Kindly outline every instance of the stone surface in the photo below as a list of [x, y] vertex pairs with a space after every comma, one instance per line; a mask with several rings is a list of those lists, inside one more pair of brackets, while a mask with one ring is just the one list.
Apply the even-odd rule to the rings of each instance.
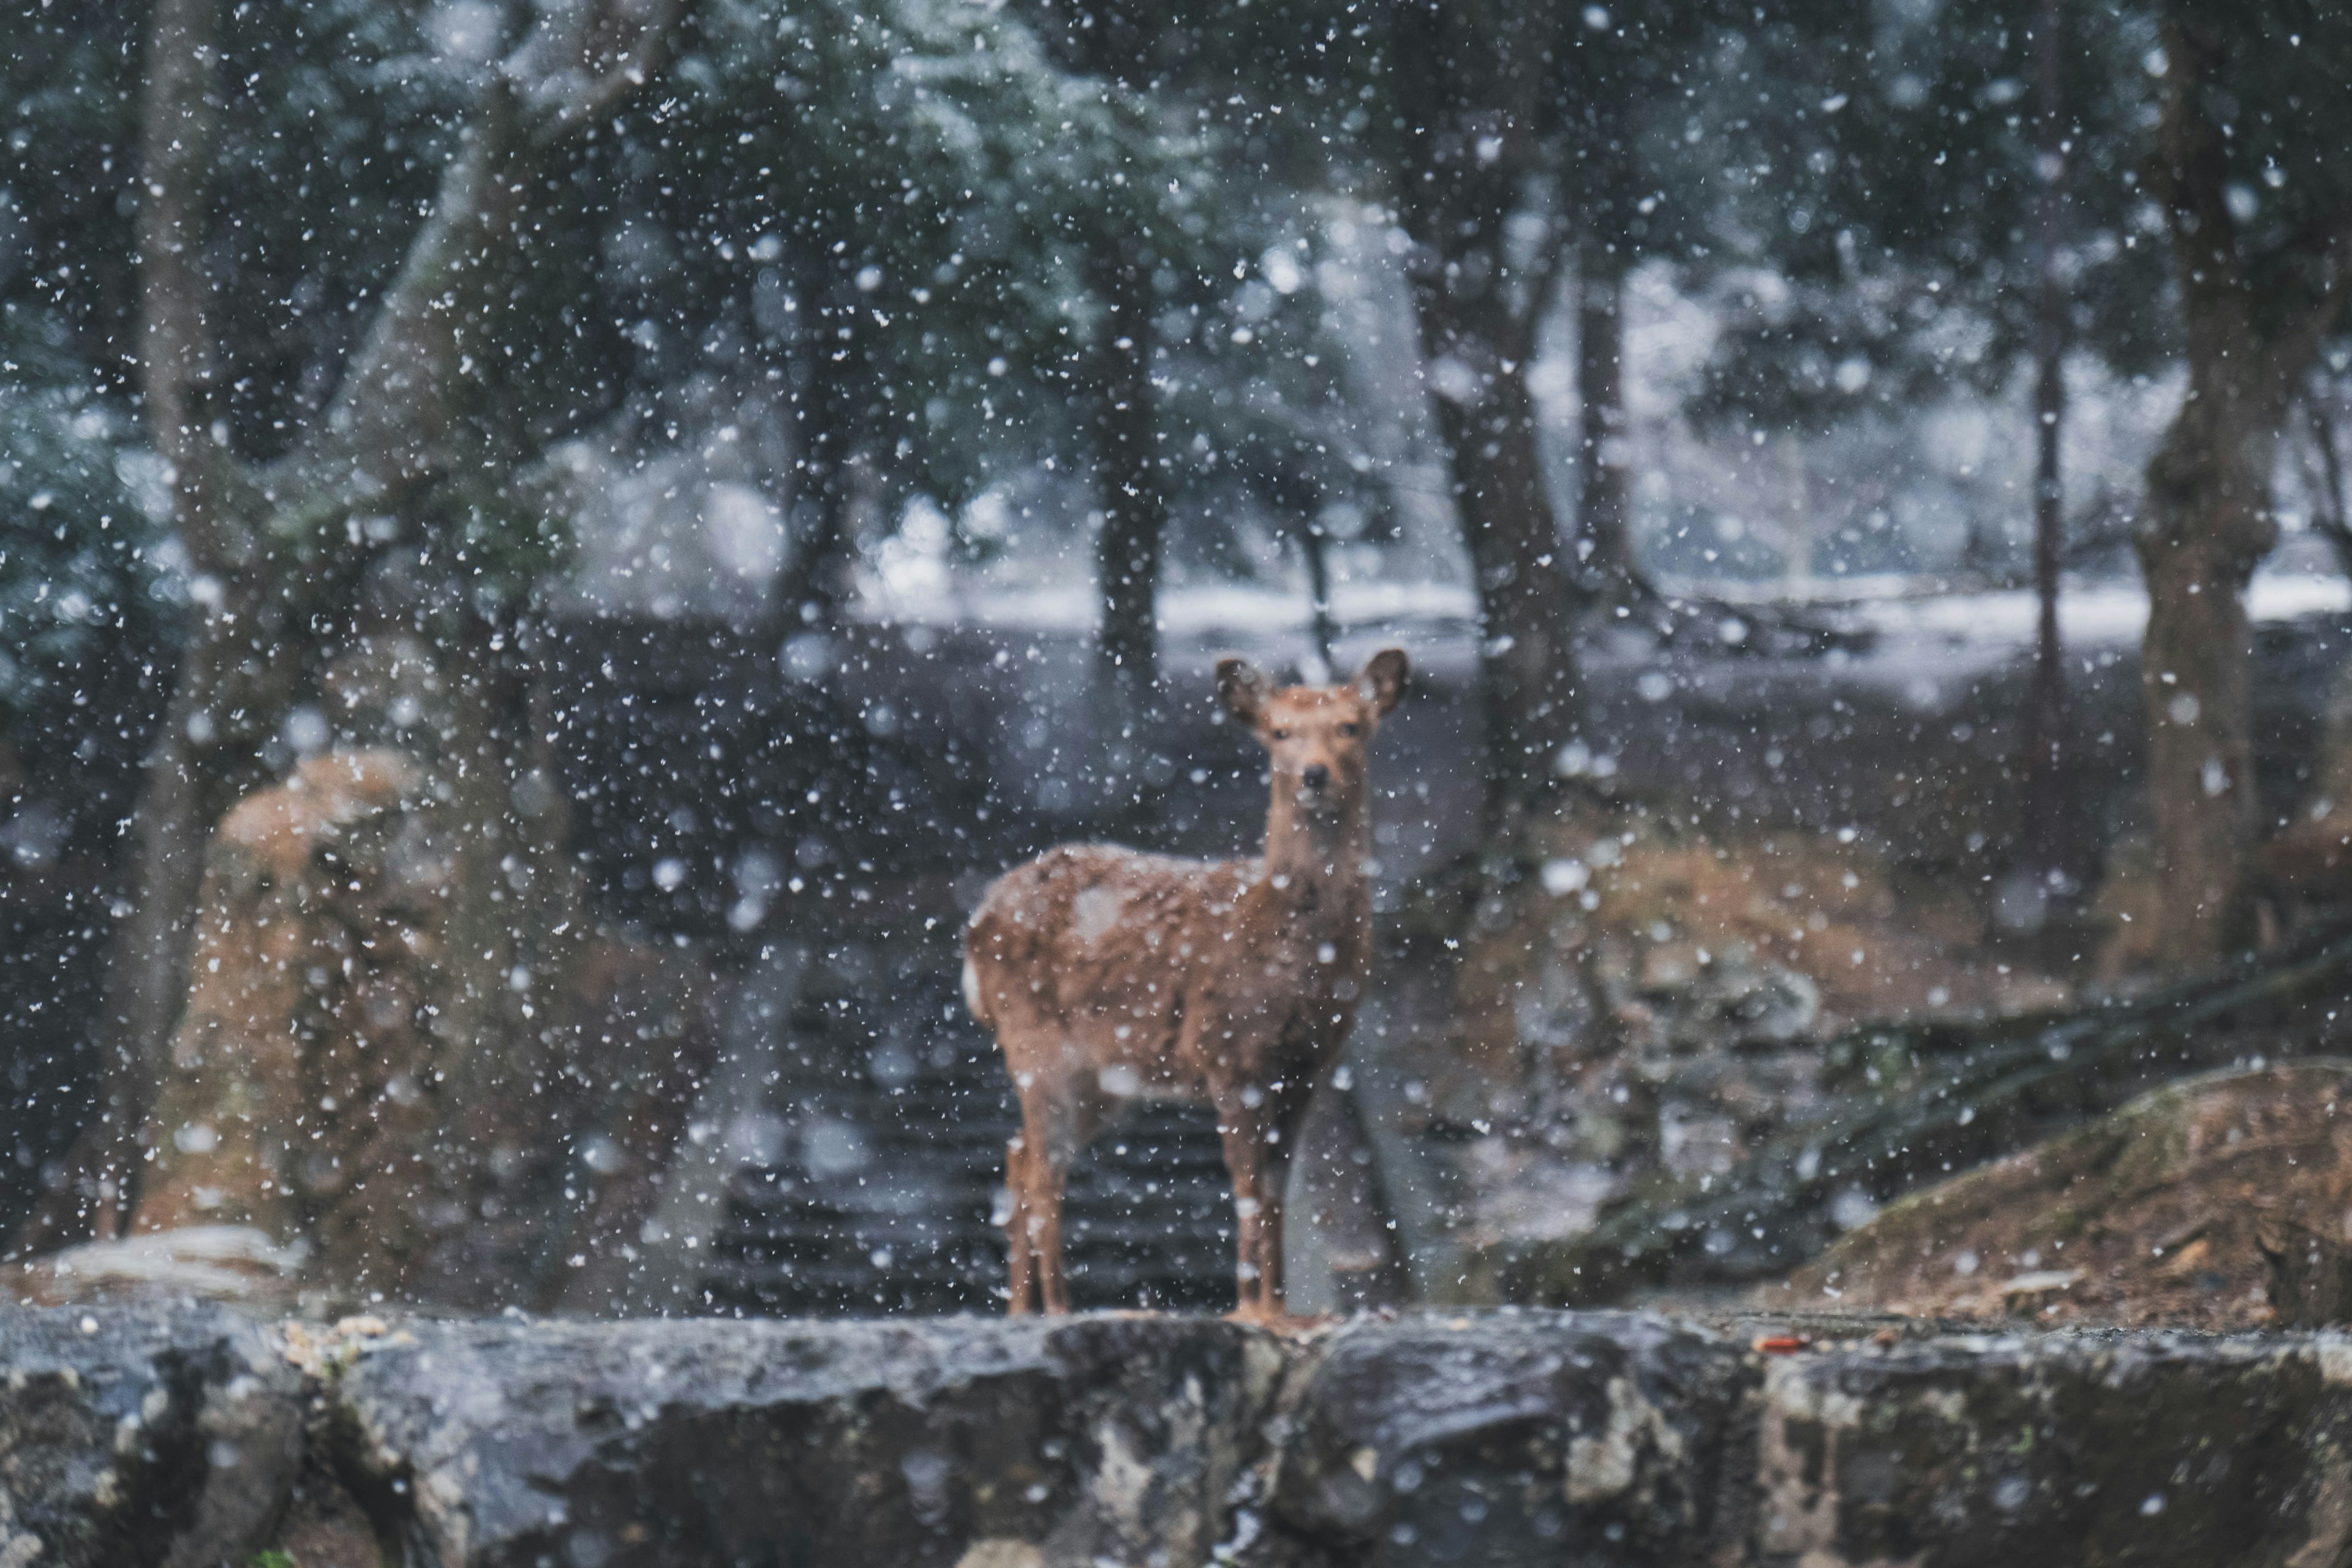
[[303, 1387], [299, 1376], [269, 1347], [260, 1329], [217, 1308], [0, 1310], [0, 1563], [16, 1568], [55, 1564], [110, 1568], [208, 1568], [223, 1561], [243, 1566], [274, 1521], [300, 1464]]
[[613, 1324], [418, 1323], [362, 1352], [339, 1379], [361, 1469], [413, 1501], [410, 1558], [448, 1565], [776, 1563], [1012, 1568], [1204, 1563], [1231, 1527], [1231, 1492], [1256, 1451], [1284, 1361], [1272, 1338], [1214, 1320], [1107, 1316], [1062, 1321], [916, 1320], [822, 1323], [723, 1321]]
[[858, 1322], [406, 1321], [251, 1327], [215, 1309], [0, 1310], [0, 1563], [247, 1567], [274, 1550], [304, 1568], [614, 1568], [635, 1564], [940, 1568], [1391, 1568], [1710, 1563], [1769, 1568], [2075, 1568], [2094, 1564], [2321, 1568], [2352, 1560], [2352, 1338], [2323, 1331], [2206, 1337], [2165, 1331], [1963, 1334], [1902, 1320], [1819, 1315], [1691, 1323], [1629, 1313], [1499, 1312], [1374, 1321], [1288, 1337], [1203, 1318], [911, 1319]]
[[1303, 1546], [1338, 1552], [1339, 1561], [1363, 1564], [1559, 1563], [1595, 1550], [1631, 1562], [1696, 1562], [1744, 1533], [1748, 1477], [1743, 1462], [1755, 1370], [1737, 1349], [1717, 1337], [1650, 1318], [1542, 1313], [1414, 1320], [1346, 1329], [1317, 1347], [1302, 1366], [1274, 1499], [1276, 1521]]
[[1744, 1561], [1813, 1564], [1910, 1563], [1921, 1568], [2035, 1568], [2042, 1564], [2339, 1564], [2352, 1552], [2352, 1344], [2336, 1337], [2226, 1341], [2153, 1333], [1941, 1339], [1870, 1350], [1774, 1358], [1766, 1374], [1757, 1475], [1762, 1491], [1757, 1531]]

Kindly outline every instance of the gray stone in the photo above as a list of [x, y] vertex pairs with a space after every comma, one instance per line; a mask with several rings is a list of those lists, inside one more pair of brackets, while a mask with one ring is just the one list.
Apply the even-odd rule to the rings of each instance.
[[1303, 1372], [1280, 1461], [1274, 1505], [1282, 1528], [1363, 1564], [1694, 1562], [1744, 1534], [1755, 1368], [1749, 1358], [1713, 1334], [1626, 1313], [1505, 1312], [1353, 1327], [1330, 1338]]
[[2328, 1568], [2352, 1561], [2352, 1338], [2329, 1332], [2203, 1336], [2164, 1331], [1955, 1334], [1926, 1323], [1828, 1316], [1690, 1323], [1635, 1313], [1496, 1312], [1375, 1321], [1287, 1339], [1217, 1320], [1116, 1315], [1064, 1320], [415, 1321], [278, 1330], [308, 1374], [282, 1363], [265, 1332], [215, 1309], [0, 1310], [0, 1563], [251, 1568], [257, 1547], [283, 1549], [303, 1568], [398, 1562], [409, 1568], [1429, 1568], [1483, 1565], [2001, 1568]]
[[1923, 1568], [2016, 1568], [2099, 1563], [2286, 1565], [2324, 1568], [2352, 1557], [2352, 1342], [2332, 1334], [2219, 1339], [2159, 1332], [1954, 1338], [1774, 1359], [1765, 1380], [1757, 1473], [1763, 1498], [1750, 1562], [1836, 1564], [1903, 1562]]
[[1274, 1338], [1221, 1321], [1128, 1315], [1058, 1321], [910, 1320], [852, 1322], [417, 1323], [363, 1352], [339, 1378], [360, 1468], [411, 1505], [410, 1558], [452, 1568], [630, 1568], [638, 1564], [823, 1564], [829, 1568], [1055, 1568], [1060, 1564], [1201, 1564], [1231, 1525], [1230, 1495], [1252, 1458], [1284, 1363]]
[[303, 1384], [252, 1323], [215, 1307], [99, 1308], [0, 1310], [0, 1565], [201, 1568], [226, 1562], [243, 1568], [273, 1523], [299, 1466]]

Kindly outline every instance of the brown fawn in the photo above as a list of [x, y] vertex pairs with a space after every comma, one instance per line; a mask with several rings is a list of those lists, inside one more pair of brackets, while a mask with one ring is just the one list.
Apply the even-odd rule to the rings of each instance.
[[1261, 858], [1195, 862], [1100, 845], [1062, 845], [998, 879], [969, 925], [962, 987], [971, 1010], [995, 1035], [1017, 1089], [1024, 1125], [1007, 1149], [1011, 1311], [1069, 1310], [1059, 1224], [1068, 1164], [1125, 1102], [1141, 1097], [1209, 1102], [1215, 1110], [1237, 1204], [1238, 1316], [1266, 1321], [1284, 1314], [1282, 1202], [1293, 1142], [1314, 1089], [1335, 1065], [1369, 971], [1367, 749], [1378, 725], [1401, 698], [1409, 669], [1403, 652], [1381, 650], [1344, 685], [1277, 689], [1244, 659], [1226, 658], [1216, 668], [1219, 699], [1271, 753], [1272, 791]]

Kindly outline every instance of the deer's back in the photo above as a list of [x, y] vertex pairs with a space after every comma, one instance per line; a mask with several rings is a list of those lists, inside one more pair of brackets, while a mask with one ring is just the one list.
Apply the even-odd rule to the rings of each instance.
[[1230, 929], [1241, 896], [1263, 872], [1254, 861], [1209, 862], [1151, 855], [1111, 846], [1080, 845], [1057, 847], [999, 878], [985, 895], [968, 929], [965, 978], [966, 998], [976, 1016], [994, 1029], [1009, 1058], [1074, 1048], [1095, 1065], [1128, 1063], [1148, 1082], [1170, 1071], [1186, 994], [1221, 931]]

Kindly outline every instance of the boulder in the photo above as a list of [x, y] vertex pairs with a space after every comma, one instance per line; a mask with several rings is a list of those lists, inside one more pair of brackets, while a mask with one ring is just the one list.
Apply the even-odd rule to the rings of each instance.
[[1784, 1283], [1758, 1292], [1762, 1305], [1874, 1309], [1926, 1316], [2231, 1328], [2314, 1326], [2352, 1319], [2352, 1062], [2315, 1061], [2189, 1079], [2147, 1094], [2055, 1140], [1907, 1196], [1849, 1234]]
[[1066, 1320], [842, 1321], [422, 1322], [369, 1343], [336, 1380], [362, 1485], [411, 1502], [412, 1552], [448, 1568], [770, 1563], [994, 1568], [1205, 1563], [1231, 1528], [1233, 1490], [1256, 1456], [1284, 1360], [1273, 1337], [1219, 1321], [1117, 1315]]
[[1613, 1314], [1504, 1313], [1352, 1326], [1318, 1345], [1302, 1368], [1278, 1467], [1275, 1515], [1296, 1544], [1348, 1563], [1559, 1563], [1598, 1550], [1624, 1562], [1697, 1562], [1745, 1532], [1753, 1369], [1748, 1357], [1717, 1336], [1660, 1320]]
[[0, 1563], [127, 1568], [131, 1565], [205, 1568], [226, 1562], [243, 1566], [274, 1524], [300, 1463], [303, 1383], [252, 1324], [215, 1307], [74, 1308], [0, 1310]]
[[2226, 1341], [2147, 1331], [2124, 1337], [2070, 1333], [1927, 1339], [1770, 1357], [1764, 1381], [1755, 1475], [1759, 1494], [1757, 1531], [1737, 1562], [1816, 1567], [1902, 1563], [1918, 1568], [2071, 1568], [2089, 1564], [2315, 1565], [2345, 1563], [2352, 1537], [2352, 1346], [2335, 1337], [2253, 1337]]

